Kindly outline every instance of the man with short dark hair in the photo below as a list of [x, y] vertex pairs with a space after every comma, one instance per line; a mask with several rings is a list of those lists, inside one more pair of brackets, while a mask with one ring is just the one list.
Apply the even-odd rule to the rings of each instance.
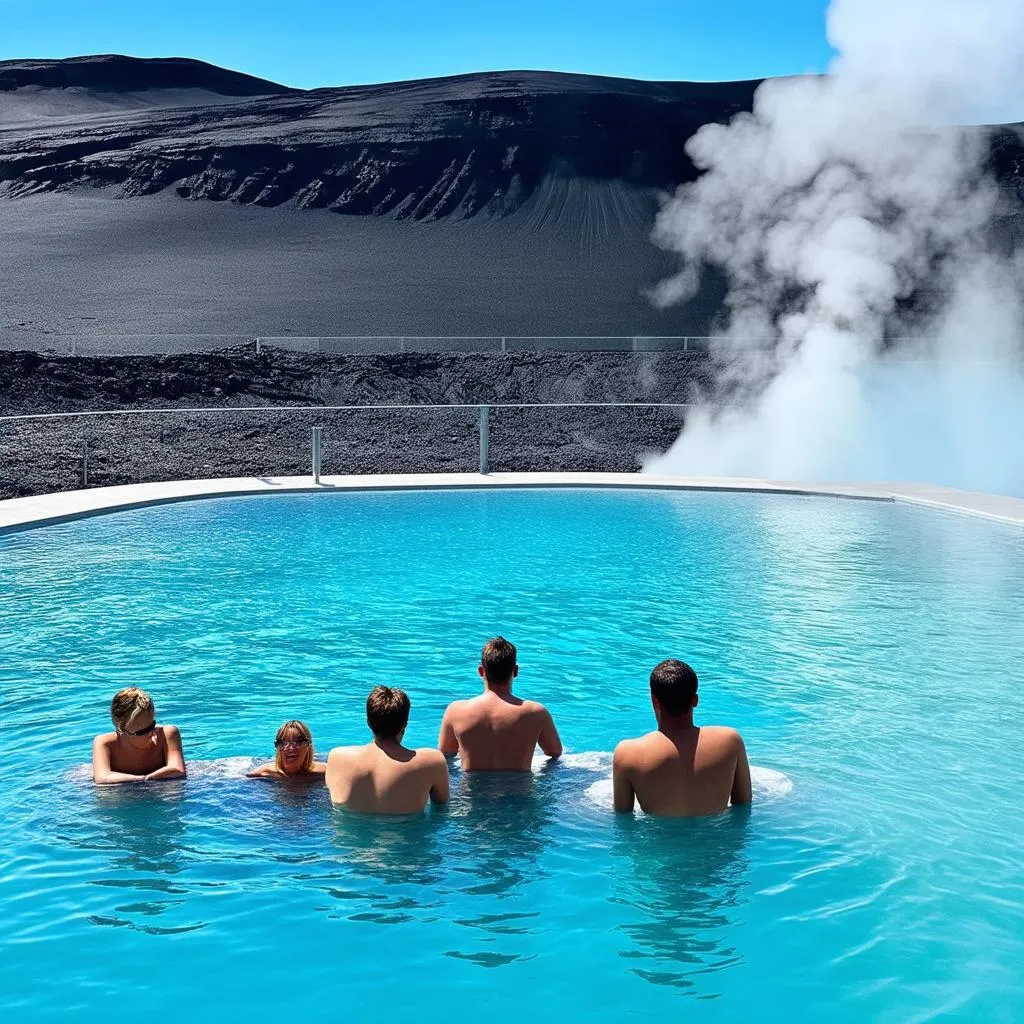
[[515, 646], [499, 635], [484, 645], [478, 670], [485, 690], [480, 696], [451, 703], [443, 716], [438, 745], [445, 756], [458, 754], [464, 771], [529, 771], [537, 745], [548, 757], [560, 757], [563, 747], [551, 716], [543, 705], [514, 696], [511, 691], [513, 679], [518, 675], [517, 653]]
[[715, 726], [694, 726], [693, 710], [698, 704], [698, 679], [693, 669], [682, 661], [671, 659], [658, 664], [650, 675], [651, 700], [658, 725], [657, 730], [637, 739], [621, 741], [616, 748], [613, 761], [614, 806], [616, 811], [632, 811], [636, 800], [645, 813], [660, 816], [690, 817], [720, 813], [731, 804], [750, 804], [752, 799], [750, 771], [743, 739], [735, 729]]
[[364, 746], [334, 748], [329, 754], [325, 780], [333, 803], [354, 812], [380, 814], [410, 814], [423, 811], [429, 798], [432, 803], [446, 803], [449, 798], [449, 778], [446, 759], [431, 747], [414, 750], [402, 746], [411, 706], [408, 697], [401, 689], [378, 685], [370, 692], [366, 706], [367, 722], [374, 738], [372, 742]]

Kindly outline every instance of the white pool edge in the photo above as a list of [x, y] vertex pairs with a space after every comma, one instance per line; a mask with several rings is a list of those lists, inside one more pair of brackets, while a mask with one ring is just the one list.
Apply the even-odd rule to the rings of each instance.
[[184, 480], [94, 488], [0, 501], [0, 533], [19, 531], [122, 510], [200, 499], [271, 494], [450, 489], [552, 488], [589, 488], [721, 491], [806, 495], [908, 503], [1024, 527], [1024, 500], [919, 483], [828, 483], [777, 481], [746, 478], [661, 476], [633, 473], [532, 473], [456, 474], [407, 474], [322, 477], [318, 485], [309, 477], [263, 477]]

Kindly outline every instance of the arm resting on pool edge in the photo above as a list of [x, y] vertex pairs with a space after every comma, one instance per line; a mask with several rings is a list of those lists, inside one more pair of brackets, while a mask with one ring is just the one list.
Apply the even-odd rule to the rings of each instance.
[[633, 813], [635, 804], [635, 792], [626, 774], [626, 757], [622, 742], [615, 749], [613, 760], [613, 807], [616, 812]]
[[[447, 761], [443, 754], [438, 760], [438, 764], [435, 770], [435, 776], [429, 792], [430, 802], [434, 804], [445, 804], [449, 802], [450, 796], [450, 782]], [[434, 756], [435, 752], [431, 751], [429, 755]]]
[[140, 776], [111, 771], [99, 776], [94, 770], [94, 783], [98, 785], [112, 785], [128, 783], [143, 783], [147, 781], [146, 776]]
[[145, 776], [113, 771], [110, 766], [110, 754], [108, 745], [103, 735], [95, 737], [93, 744], [93, 750], [92, 763], [94, 783], [100, 785], [108, 785], [145, 782]]
[[739, 733], [736, 733], [736, 742], [738, 747], [736, 764], [730, 799], [731, 805], [750, 805], [752, 801], [752, 787], [751, 776], [748, 758], [743, 740]]
[[559, 758], [563, 752], [563, 748], [558, 731], [549, 712], [544, 708], [544, 720], [538, 740], [538, 744], [545, 755], [551, 758]]
[[459, 745], [457, 736], [449, 718], [450, 707], [444, 714], [440, 729], [438, 743], [438, 749], [447, 757], [451, 757], [457, 755], [459, 751]]
[[167, 747], [167, 761], [166, 765], [150, 773], [146, 777], [147, 781], [156, 781], [186, 777], [186, 768], [183, 755], [180, 733], [176, 725], [162, 726]]

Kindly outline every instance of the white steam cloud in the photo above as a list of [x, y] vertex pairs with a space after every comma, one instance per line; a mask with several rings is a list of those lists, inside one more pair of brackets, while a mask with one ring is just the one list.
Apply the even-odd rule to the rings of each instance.
[[[1024, 1], [1010, 0], [833, 0], [828, 15], [829, 38], [839, 54], [827, 76], [769, 80], [757, 91], [753, 113], [701, 129], [687, 145], [702, 177], [679, 190], [660, 213], [654, 236], [659, 244], [680, 254], [682, 270], [660, 286], [656, 299], [666, 305], [695, 295], [705, 268], [715, 267], [727, 276], [727, 341], [715, 351], [716, 397], [691, 411], [682, 435], [667, 453], [644, 466], [649, 472], [756, 476], [785, 479], [920, 480], [1024, 496], [1024, 375], [1021, 371], [1024, 263], [997, 224], [1004, 198], [985, 168], [990, 146], [983, 129], [962, 127], [1024, 118]], [[768, 346], [743, 345], [746, 339], [765, 339]]]

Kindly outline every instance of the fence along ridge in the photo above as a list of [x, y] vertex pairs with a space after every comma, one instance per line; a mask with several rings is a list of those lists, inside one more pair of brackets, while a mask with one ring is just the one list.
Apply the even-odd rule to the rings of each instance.
[[0, 416], [0, 423], [57, 419], [94, 418], [108, 416], [204, 414], [307, 412], [430, 410], [587, 408], [690, 408], [693, 402], [606, 402], [504, 403], [498, 402], [478, 403], [409, 403], [285, 406], [156, 407], [152, 408], [91, 410], [71, 412], [37, 413]]

